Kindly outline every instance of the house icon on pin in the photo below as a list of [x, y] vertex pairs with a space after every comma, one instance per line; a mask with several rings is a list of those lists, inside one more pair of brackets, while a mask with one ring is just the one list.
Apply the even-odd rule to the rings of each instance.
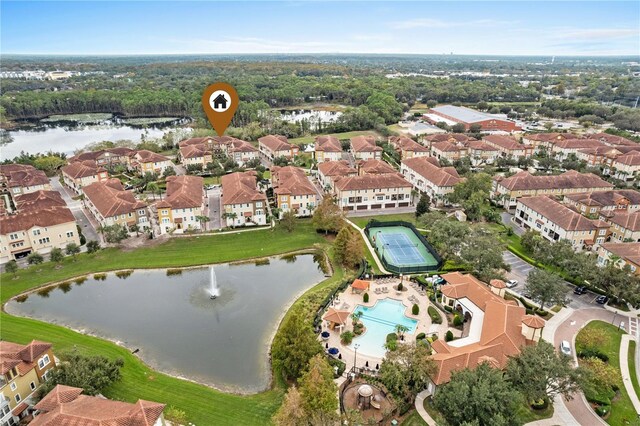
[[214, 106], [214, 109], [226, 109], [227, 107], [227, 100], [223, 94], [219, 94], [214, 100], [213, 102]]

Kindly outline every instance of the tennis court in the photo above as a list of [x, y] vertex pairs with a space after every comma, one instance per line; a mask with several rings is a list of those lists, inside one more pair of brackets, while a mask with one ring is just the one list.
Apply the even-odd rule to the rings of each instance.
[[403, 226], [390, 226], [388, 227], [378, 227], [370, 229], [370, 237], [379, 257], [383, 258], [386, 262], [399, 268], [419, 268], [423, 267], [427, 269], [438, 265], [438, 261], [418, 237], [414, 234], [412, 230]]

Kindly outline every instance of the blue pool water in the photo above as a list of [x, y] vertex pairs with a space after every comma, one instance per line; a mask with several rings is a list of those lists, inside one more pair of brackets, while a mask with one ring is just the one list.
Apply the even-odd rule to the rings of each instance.
[[407, 334], [413, 334], [417, 326], [417, 321], [407, 317], [404, 313], [406, 309], [405, 305], [401, 302], [397, 300], [387, 298], [379, 301], [373, 307], [366, 307], [358, 305], [354, 311], [363, 313], [361, 320], [366, 329], [364, 334], [354, 339], [351, 348], [353, 349], [353, 344], [359, 344], [358, 353], [380, 358], [384, 357], [386, 351], [384, 347], [386, 336], [390, 333], [395, 332], [396, 325], [401, 324], [408, 328]]

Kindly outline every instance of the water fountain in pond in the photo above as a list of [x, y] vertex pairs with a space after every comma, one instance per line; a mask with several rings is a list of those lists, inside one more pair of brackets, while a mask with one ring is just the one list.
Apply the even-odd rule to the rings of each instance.
[[215, 271], [213, 266], [211, 266], [210, 269], [210, 287], [208, 291], [210, 295], [210, 299], [216, 299], [219, 295], [220, 291], [217, 285], [217, 283]]

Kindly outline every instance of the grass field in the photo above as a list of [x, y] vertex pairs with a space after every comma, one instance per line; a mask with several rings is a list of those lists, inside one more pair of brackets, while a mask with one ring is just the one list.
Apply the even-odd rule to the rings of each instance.
[[[140, 399], [162, 402], [185, 411], [191, 423], [200, 425], [213, 424], [254, 425], [269, 424], [272, 416], [281, 403], [285, 387], [276, 374], [273, 388], [255, 395], [245, 396], [223, 393], [204, 386], [158, 373], [144, 364], [126, 349], [104, 340], [80, 334], [63, 327], [29, 319], [14, 317], [2, 312], [0, 317], [2, 328], [2, 339], [23, 343], [36, 339], [52, 342], [57, 353], [74, 348], [88, 354], [101, 354], [111, 358], [121, 357], [126, 361], [122, 371], [122, 379], [105, 390], [104, 394], [109, 398], [133, 402]], [[184, 238], [176, 238], [158, 246], [125, 252], [115, 249], [108, 249], [92, 255], [84, 254], [78, 256], [78, 260], [66, 259], [61, 269], [56, 269], [47, 263], [19, 271], [19, 278], [14, 280], [10, 274], [2, 274], [2, 302], [23, 291], [47, 283], [94, 272], [117, 269], [183, 266], [232, 261], [276, 254], [311, 247], [321, 247], [326, 250], [328, 246], [323, 237], [314, 231], [309, 221], [301, 221], [295, 231], [290, 234], [277, 229], [225, 235]], [[345, 278], [345, 271], [336, 267], [333, 276], [307, 291], [294, 305], [312, 310], [340, 282]]]
[[[348, 139], [355, 136], [364, 135], [371, 135], [375, 136], [380, 137], [380, 134], [375, 131], [372, 130], [368, 131], [355, 131], [330, 134], [340, 139]], [[317, 135], [309, 135], [301, 137], [289, 139], [289, 143], [296, 144], [307, 144], [314, 143]]]
[[606, 342], [598, 349], [609, 357], [609, 364], [618, 370], [618, 384], [619, 389], [615, 398], [612, 399], [611, 407], [611, 411], [606, 420], [608, 424], [615, 425], [636, 424], [637, 418], [634, 408], [625, 389], [620, 371], [620, 362], [619, 355], [621, 342], [622, 332], [615, 326], [602, 321], [592, 321], [583, 328], [583, 330], [591, 329], [600, 330], [606, 335]]

